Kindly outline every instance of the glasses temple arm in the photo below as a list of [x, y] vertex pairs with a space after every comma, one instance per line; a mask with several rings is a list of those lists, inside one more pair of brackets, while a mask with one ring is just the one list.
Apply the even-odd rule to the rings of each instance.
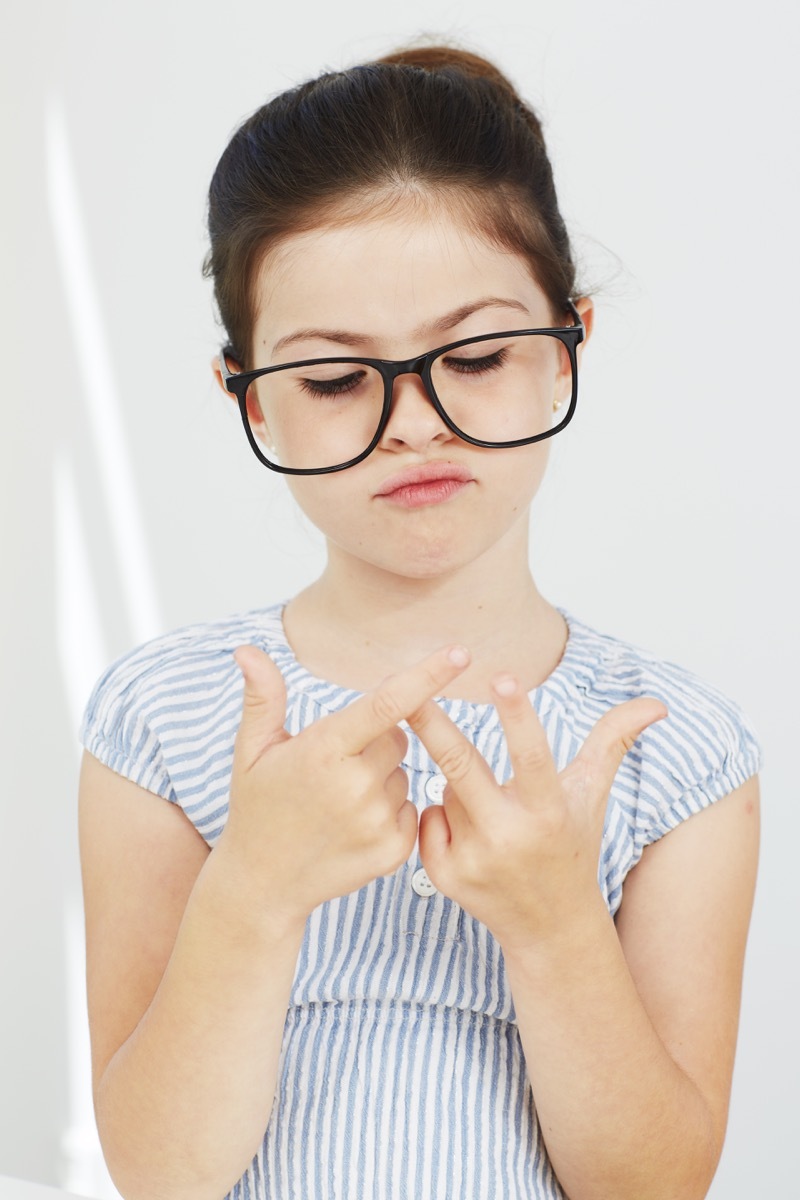
[[585, 327], [579, 312], [572, 300], [568, 300], [567, 303], [568, 308], [573, 317], [575, 327], [580, 328], [582, 341], [585, 334]]

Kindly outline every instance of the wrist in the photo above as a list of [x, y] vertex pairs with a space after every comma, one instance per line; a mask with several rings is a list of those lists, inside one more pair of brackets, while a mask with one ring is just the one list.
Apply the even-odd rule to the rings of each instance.
[[501, 946], [506, 964], [511, 967], [517, 964], [527, 969], [538, 963], [545, 970], [555, 969], [562, 970], [566, 964], [576, 964], [580, 969], [580, 963], [596, 949], [610, 934], [616, 939], [614, 923], [598, 885], [581, 896], [571, 895], [571, 902], [546, 915], [545, 920], [538, 916], [496, 936]]
[[250, 926], [270, 934], [302, 939], [309, 914], [295, 903], [291, 895], [266, 863], [253, 864], [224, 830], [203, 868], [209, 882], [213, 887], [216, 901], [224, 908], [232, 913], [243, 927]]

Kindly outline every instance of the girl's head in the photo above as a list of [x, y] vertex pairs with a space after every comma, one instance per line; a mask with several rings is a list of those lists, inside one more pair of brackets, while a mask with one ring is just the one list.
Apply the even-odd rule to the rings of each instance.
[[575, 271], [568, 236], [558, 208], [553, 179], [539, 121], [500, 72], [482, 57], [446, 46], [399, 51], [362, 66], [324, 74], [276, 97], [243, 122], [220, 159], [208, 194], [211, 249], [203, 269], [213, 277], [217, 304], [233, 358], [244, 371], [263, 364], [252, 342], [258, 312], [260, 270], [282, 241], [293, 234], [409, 209], [441, 209], [490, 242], [522, 256], [548, 300], [552, 322], [561, 324], [575, 286]]
[[[502, 331], [570, 326], [576, 274], [538, 121], [499, 72], [485, 60], [457, 50], [432, 48], [395, 53], [377, 62], [323, 76], [275, 98], [242, 125], [221, 157], [210, 188], [208, 273], [213, 276], [220, 315], [228, 333], [228, 366], [239, 371], [270, 369], [266, 391], [280, 397], [271, 418], [247, 392], [248, 419], [256, 438], [284, 464], [302, 449], [311, 459], [328, 452], [338, 463], [367, 446], [353, 446], [348, 416], [374, 401], [362, 363], [326, 369], [324, 383], [289, 364], [349, 355], [403, 363], [462, 339], [488, 339]], [[548, 440], [501, 450], [483, 449], [457, 436], [432, 404], [422, 377], [406, 370], [394, 380], [388, 421], [368, 457], [338, 474], [286, 476], [297, 501], [334, 548], [387, 571], [428, 578], [473, 562], [494, 546], [526, 544], [527, 512], [547, 466]], [[540, 398], [543, 421], [569, 394], [573, 373], [562, 344], [545, 336], [550, 353]], [[466, 361], [446, 359], [451, 379], [499, 378], [494, 369], [506, 352], [486, 340]], [[411, 497], [400, 488], [409, 470], [450, 477]], [[592, 301], [576, 301], [589, 333]], [[525, 432], [473, 435], [498, 443]], [[286, 401], [276, 379], [295, 389]], [[326, 396], [332, 385], [347, 396]]]

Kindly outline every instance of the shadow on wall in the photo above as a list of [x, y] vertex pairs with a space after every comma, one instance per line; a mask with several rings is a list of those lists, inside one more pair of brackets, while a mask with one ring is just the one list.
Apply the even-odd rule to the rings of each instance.
[[[92, 685], [110, 660], [96, 564], [103, 563], [103, 576], [113, 573], [126, 627], [125, 644], [139, 644], [162, 630], [152, 565], [123, 429], [118, 392], [102, 318], [102, 308], [92, 272], [90, 250], [71, 154], [65, 113], [59, 100], [51, 96], [45, 112], [46, 179], [48, 206], [60, 275], [79, 374], [83, 409], [74, 413], [73, 429], [80, 432], [80, 456], [70, 444], [54, 446], [52, 466], [54, 510], [56, 646], [70, 726], [74, 738]], [[64, 1188], [105, 1200], [118, 1198], [103, 1159], [93, 1113], [89, 1035], [86, 1008], [83, 909], [79, 894], [64, 897], [64, 949], [66, 960], [66, 1004], [69, 1119], [60, 1141], [59, 1182]], [[105, 526], [98, 529], [97, 514], [104, 514]]]

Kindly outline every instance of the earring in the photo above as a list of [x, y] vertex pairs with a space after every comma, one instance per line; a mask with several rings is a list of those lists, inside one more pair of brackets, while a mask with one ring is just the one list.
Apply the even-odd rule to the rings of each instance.
[[553, 402], [553, 410], [554, 412], [558, 410], [562, 403], [562, 400], [558, 399]]

